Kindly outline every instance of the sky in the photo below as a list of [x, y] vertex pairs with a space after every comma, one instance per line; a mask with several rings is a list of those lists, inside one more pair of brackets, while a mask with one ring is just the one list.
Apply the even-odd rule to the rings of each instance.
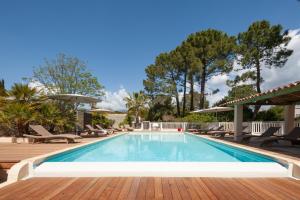
[[[0, 0], [0, 78], [5, 79], [8, 88], [15, 82], [20, 82], [23, 77], [31, 77], [33, 68], [43, 65], [45, 58], [52, 59], [59, 53], [75, 56], [86, 62], [88, 68], [99, 80], [105, 87], [106, 97], [110, 102], [104, 101], [102, 105], [108, 108], [120, 109], [125, 106], [121, 99], [129, 92], [143, 89], [142, 81], [145, 77], [144, 69], [153, 62], [155, 57], [160, 53], [171, 50], [181, 43], [189, 34], [209, 28], [219, 29], [233, 35], [246, 30], [251, 23], [257, 20], [267, 19], [273, 24], [280, 24], [286, 29], [296, 30], [300, 28], [300, 2], [296, 0], [187, 0], [100, 0], [96, 1], [62, 0], [28, 0], [24, 1], [12, 0]], [[265, 88], [270, 87], [285, 81], [274, 81], [279, 74], [274, 71], [273, 79], [268, 81]], [[210, 81], [211, 87], [217, 85], [223, 86], [221, 79], [227, 77], [215, 77]], [[213, 97], [213, 101], [226, 93], [226, 87], [222, 92]], [[300, 61], [294, 58], [293, 66]], [[290, 79], [289, 75], [283, 80]]]

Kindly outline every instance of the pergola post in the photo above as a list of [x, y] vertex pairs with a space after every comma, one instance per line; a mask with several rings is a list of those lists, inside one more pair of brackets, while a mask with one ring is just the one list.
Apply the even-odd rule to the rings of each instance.
[[284, 134], [288, 134], [295, 126], [295, 105], [286, 105], [284, 108], [284, 123], [285, 121], [284, 128]]
[[243, 128], [242, 123], [243, 125], [243, 105], [234, 105], [234, 140], [236, 141], [240, 141], [242, 134]]

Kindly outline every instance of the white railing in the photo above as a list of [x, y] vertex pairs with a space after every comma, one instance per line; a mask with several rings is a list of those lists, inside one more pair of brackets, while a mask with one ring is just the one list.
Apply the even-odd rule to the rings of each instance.
[[[205, 129], [209, 127], [216, 126], [224, 126], [224, 130], [230, 131], [234, 131], [234, 123], [232, 122], [223, 122], [201, 123], [179, 122], [150, 122], [146, 121], [148, 122], [142, 122], [141, 130], [156, 131], [176, 131], [179, 129], [185, 130], [192, 129]], [[284, 122], [282, 121], [276, 121], [262, 122], [257, 121], [253, 122], [243, 122], [243, 126], [246, 127], [243, 131], [248, 132], [254, 135], [259, 135], [265, 131], [270, 127], [281, 127], [277, 134], [279, 135], [283, 135], [284, 133]], [[300, 127], [300, 122], [296, 122], [294, 126]]]

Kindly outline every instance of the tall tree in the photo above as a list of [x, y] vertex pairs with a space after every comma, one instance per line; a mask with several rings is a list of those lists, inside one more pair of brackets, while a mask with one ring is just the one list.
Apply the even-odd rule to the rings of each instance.
[[58, 93], [77, 94], [97, 96], [103, 96], [103, 86], [98, 82], [97, 78], [92, 75], [87, 69], [85, 63], [77, 58], [72, 56], [67, 56], [64, 54], [59, 54], [56, 59], [52, 60], [46, 60], [44, 65], [34, 70], [33, 77], [32, 81], [37, 81], [41, 83], [46, 88], [46, 92], [51, 93]]
[[[191, 99], [193, 99], [194, 90], [193, 75], [195, 71], [196, 66], [200, 64], [193, 50], [193, 48], [190, 43], [186, 42], [183, 42], [180, 46], [175, 49], [177, 59], [175, 60], [174, 61], [178, 69], [182, 70], [182, 84], [183, 90], [182, 111], [182, 117], [186, 116], [185, 115], [186, 109], [187, 96], [186, 98], [187, 92], [187, 88], [188, 78], [190, 81], [190, 89]], [[192, 101], [191, 106], [193, 106], [193, 102]]]
[[[264, 21], [258, 21], [251, 24], [246, 32], [243, 32], [238, 35], [238, 51], [240, 59], [239, 60], [241, 65], [243, 69], [247, 69], [248, 71], [240, 76], [236, 78], [236, 82], [240, 81], [244, 81], [247, 79], [255, 80], [256, 90], [259, 93], [261, 93], [261, 83], [263, 82], [263, 78], [261, 74], [262, 67], [268, 67], [266, 68], [277, 67], [283, 67], [289, 57], [293, 51], [286, 48], [287, 45], [290, 40], [291, 39], [282, 33], [282, 25], [270, 25], [269, 21], [262, 20]], [[260, 107], [256, 105], [254, 118]]]
[[177, 116], [180, 116], [180, 104], [179, 93], [181, 80], [182, 70], [178, 66], [178, 60], [179, 56], [178, 52], [173, 51], [169, 53], [162, 53], [156, 57], [155, 64], [151, 65], [146, 68], [147, 79], [143, 81], [146, 92], [153, 98], [156, 95], [166, 95], [174, 98], [176, 103]]
[[200, 62], [199, 66], [201, 67], [199, 71], [200, 75], [200, 87], [201, 93], [200, 104], [199, 108], [204, 108], [206, 82], [212, 77], [223, 73], [227, 73], [231, 71], [233, 66], [233, 62], [235, 57], [234, 51], [236, 43], [235, 37], [228, 36], [227, 34], [221, 31], [210, 29], [203, 31], [192, 34], [188, 37], [187, 42], [191, 44], [194, 49], [195, 54]]
[[[261, 71], [263, 66], [268, 68], [275, 67], [283, 67], [289, 57], [293, 51], [286, 48], [286, 46], [291, 39], [282, 33], [282, 25], [277, 25], [271, 26], [269, 22], [264, 20], [265, 21], [261, 21], [255, 22], [250, 26], [246, 32], [243, 32], [238, 35], [238, 52], [241, 56], [239, 61], [244, 69], [254, 70], [255, 74], [250, 77], [256, 80], [256, 89], [258, 93], [261, 93], [261, 82], [264, 80], [261, 76]], [[246, 76], [240, 80], [244, 80], [250, 76]], [[249, 71], [245, 72], [249, 74]]]

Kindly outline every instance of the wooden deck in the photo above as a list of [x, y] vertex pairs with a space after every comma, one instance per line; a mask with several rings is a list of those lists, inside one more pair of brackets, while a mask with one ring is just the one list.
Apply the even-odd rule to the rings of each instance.
[[72, 143], [68, 144], [64, 142], [48, 143], [27, 144], [27, 143], [16, 144], [10, 143], [0, 143], [0, 163], [3, 162], [18, 162], [22, 160], [40, 155], [67, 148], [74, 146], [94, 140], [96, 139], [94, 138], [85, 138], [77, 141], [80, 141], [77, 143]]
[[180, 199], [184, 200], [193, 199], [233, 199], [242, 200], [246, 199], [287, 200], [292, 199], [299, 200], [300, 196], [300, 182], [292, 179], [276, 179], [254, 178], [251, 179], [211, 178], [137, 178], [139, 177], [132, 178], [127, 178], [34, 178], [27, 180], [18, 182], [0, 189], [0, 199], [35, 199], [39, 200], [46, 199], [64, 199], [68, 200], [72, 199], [110, 199], [114, 200], [121, 199], [135, 199], [139, 200], [148, 199]]
[[7, 171], [15, 164], [21, 161], [22, 160], [41, 155], [67, 148], [78, 145], [84, 143], [92, 141], [100, 138], [83, 138], [77, 143], [72, 143], [68, 144], [64, 142], [47, 143], [39, 144], [41, 143], [33, 144], [23, 143], [19, 144], [7, 143], [0, 143], [0, 183], [6, 181], [7, 175]]

